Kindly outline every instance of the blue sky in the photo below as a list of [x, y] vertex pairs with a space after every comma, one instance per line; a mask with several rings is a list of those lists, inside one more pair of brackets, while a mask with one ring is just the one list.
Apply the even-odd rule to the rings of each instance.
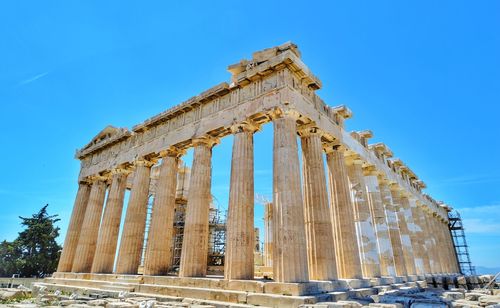
[[[473, 262], [477, 265], [500, 268], [500, 153], [498, 119], [500, 112], [500, 1], [455, 1], [388, 1], [266, 2], [158, 1], [1, 1], [0, 6], [0, 239], [14, 239], [20, 230], [18, 215], [29, 215], [48, 202], [50, 212], [61, 215], [61, 231], [64, 236], [75, 195], [79, 162], [73, 158], [75, 149], [83, 146], [106, 125], [130, 127], [229, 78], [226, 67], [260, 49], [277, 45], [290, 40], [299, 45], [304, 61], [324, 83], [319, 95], [330, 105], [347, 104], [354, 112], [354, 118], [346, 123], [349, 130], [372, 129], [375, 135], [373, 142], [384, 142], [428, 184], [427, 193], [463, 211]], [[271, 188], [272, 126], [267, 126], [256, 137], [256, 191], [270, 197]], [[226, 138], [214, 150], [213, 193], [223, 208], [227, 201], [232, 139]], [[262, 208], [257, 206], [257, 216], [261, 215]]]

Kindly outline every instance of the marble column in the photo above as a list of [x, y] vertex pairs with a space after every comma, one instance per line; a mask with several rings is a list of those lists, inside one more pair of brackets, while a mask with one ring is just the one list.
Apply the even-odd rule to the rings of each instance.
[[435, 244], [433, 235], [430, 226], [429, 221], [431, 218], [429, 217], [428, 208], [422, 206], [422, 214], [423, 214], [422, 218], [424, 229], [424, 240], [426, 248], [427, 253], [429, 258], [429, 265], [430, 269], [429, 273], [436, 273], [440, 271], [437, 268], [437, 261], [435, 251]]
[[212, 148], [219, 140], [207, 137], [193, 139], [194, 155], [187, 201], [184, 231], [179, 273], [179, 277], [201, 277], [206, 276], [207, 266], [209, 227], [209, 211], [211, 200], [211, 164]]
[[144, 262], [144, 275], [166, 275], [171, 265], [173, 242], [174, 223], [177, 181], [177, 175], [179, 162], [179, 158], [184, 152], [172, 147], [167, 150], [160, 153], [162, 160], [159, 172], [159, 176], [156, 187], [155, 196], [153, 203], [151, 222], [150, 228], [148, 234], [148, 238]]
[[430, 273], [435, 274], [433, 273], [438, 273], [439, 271], [437, 267], [437, 259], [435, 251], [435, 246], [434, 237], [432, 233], [432, 229], [431, 229], [429, 220], [431, 219], [428, 208], [423, 208], [425, 227], [424, 225], [425, 233], [425, 241], [426, 249], [429, 254], [429, 259], [431, 271]]
[[438, 224], [439, 224], [437, 215], [434, 212], [432, 219], [430, 220], [432, 232], [433, 232], [433, 236], [437, 244], [436, 249], [437, 261], [439, 266], [440, 272], [438, 273], [446, 273], [447, 271], [447, 265], [450, 261], [446, 259], [443, 248], [441, 235], [438, 228]]
[[147, 208], [149, 197], [150, 176], [151, 168], [155, 163], [145, 159], [140, 159], [134, 162], [135, 167], [134, 176], [125, 218], [120, 244], [116, 266], [116, 274], [136, 274], [141, 261], [144, 239], [145, 227], [147, 215]]
[[407, 275], [401, 238], [400, 230], [397, 215], [388, 183], [383, 177], [379, 176], [378, 179], [381, 196], [385, 211], [390, 239], [393, 254], [395, 270], [397, 276], [405, 276]]
[[337, 144], [325, 147], [329, 178], [330, 204], [332, 225], [337, 264], [337, 270], [339, 278], [350, 279], [362, 278], [362, 272], [359, 249], [357, 240], [355, 223], [354, 218], [354, 210], [350, 193], [349, 183], [343, 148]]
[[422, 208], [418, 204], [418, 203], [415, 199], [411, 198], [410, 203], [412, 213], [417, 229], [416, 235], [418, 239], [418, 244], [420, 248], [420, 254], [422, 259], [423, 267], [423, 272], [418, 274], [427, 274], [431, 272], [429, 254], [430, 256], [430, 251], [427, 250], [426, 240], [425, 223], [425, 219], [423, 215], [424, 214]]
[[368, 201], [368, 194], [364, 178], [362, 167], [362, 161], [354, 158], [350, 158], [347, 165], [348, 174], [351, 187], [351, 193], [354, 204], [354, 219], [356, 223], [358, 243], [360, 248], [360, 255], [362, 268], [364, 277], [380, 277], [381, 275], [379, 253], [378, 255], [377, 239], [375, 233], [375, 229], [373, 225], [373, 221]]
[[423, 256], [421, 239], [419, 235], [420, 229], [415, 223], [415, 219], [412, 212], [412, 207], [410, 202], [410, 198], [406, 193], [401, 196], [401, 205], [407, 224], [409, 232], [411, 242], [412, 246], [416, 273], [418, 275], [423, 275], [424, 273]]
[[90, 272], [94, 256], [101, 218], [106, 190], [106, 182], [107, 178], [100, 176], [96, 176], [91, 178], [92, 185], [85, 217], [82, 224], [81, 231], [81, 235], [79, 239], [72, 268], [72, 272], [88, 273]]
[[401, 189], [396, 185], [390, 185], [391, 193], [395, 210], [397, 213], [398, 220], [402, 246], [405, 265], [407, 275], [416, 275], [415, 262], [414, 260], [413, 249], [407, 222], [407, 218], [405, 214], [404, 208], [402, 206]]
[[273, 115], [274, 121], [273, 172], [273, 203], [274, 227], [273, 234], [274, 238], [273, 273], [275, 282], [305, 282], [309, 281], [305, 232], [303, 203], [301, 190], [300, 171], [297, 142], [296, 121], [298, 117], [292, 110]]
[[442, 218], [440, 228], [442, 232], [443, 236], [443, 241], [445, 244], [445, 248], [447, 253], [447, 257], [449, 261], [449, 272], [452, 273], [458, 273], [461, 271], [460, 270], [453, 242], [450, 231], [449, 230], [448, 222], [443, 219]]
[[124, 199], [127, 181], [127, 176], [130, 171], [123, 169], [114, 169], [112, 172], [112, 178], [101, 224], [97, 241], [97, 247], [91, 270], [94, 273], [112, 273], [114, 265], [117, 244], [120, 227]]
[[303, 174], [303, 180], [305, 208], [305, 220], [307, 248], [309, 271], [309, 279], [314, 280], [332, 280], [337, 279], [336, 259], [332, 225], [328, 201], [328, 194], [326, 184], [326, 180], [323, 157], [323, 149], [321, 139], [321, 135], [317, 128], [306, 128], [299, 131], [301, 137]]
[[378, 180], [378, 173], [373, 166], [368, 166], [363, 169], [368, 198], [368, 202], [370, 209], [377, 242], [380, 264], [380, 271], [382, 276], [396, 276], [394, 258], [387, 221]]
[[273, 203], [269, 202], [265, 204], [264, 223], [265, 232], [264, 251], [264, 266], [271, 267], [273, 263], [272, 261], [273, 255], [273, 232], [272, 234], [273, 226], [273, 212], [272, 214], [273, 207]]
[[59, 272], [70, 272], [72, 269], [74, 257], [81, 232], [81, 228], [84, 220], [88, 203], [91, 187], [87, 182], [80, 182], [71, 217], [59, 262], [57, 270]]
[[254, 246], [255, 242], [254, 221], [254, 159], [253, 134], [258, 128], [250, 123], [243, 123], [232, 126], [231, 130], [234, 135], [232, 154], [229, 201], [226, 237], [226, 245], [224, 275], [226, 279], [254, 279]]

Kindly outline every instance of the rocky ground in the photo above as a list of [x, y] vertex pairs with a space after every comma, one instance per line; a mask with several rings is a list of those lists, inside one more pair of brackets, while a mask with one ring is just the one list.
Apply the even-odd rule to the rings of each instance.
[[[124, 307], [199, 307], [221, 307], [251, 307], [247, 305], [208, 301], [186, 298], [166, 297], [160, 298], [156, 297], [138, 296], [132, 293], [122, 292], [115, 298], [96, 293], [82, 294], [73, 293], [67, 294], [58, 290], [52, 292], [43, 287], [34, 287], [33, 290], [21, 286], [17, 288], [0, 288], [0, 307], [30, 308], [35, 307], [66, 307], [70, 308], [101, 307], [115, 308]], [[303, 305], [304, 308], [370, 307], [389, 308], [418, 308], [425, 307], [436, 308], [441, 307], [500, 308], [500, 292], [498, 288], [490, 289], [479, 288], [468, 291], [464, 289], [457, 289], [445, 290], [438, 288], [403, 288], [396, 290], [389, 290], [381, 292], [377, 295], [372, 295], [360, 298], [350, 298], [349, 300], [333, 302], [324, 302], [311, 305]]]

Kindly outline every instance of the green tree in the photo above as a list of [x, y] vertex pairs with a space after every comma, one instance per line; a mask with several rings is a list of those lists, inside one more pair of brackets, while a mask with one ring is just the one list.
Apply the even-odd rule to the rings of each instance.
[[19, 253], [15, 248], [12, 242], [9, 242], [5, 240], [0, 243], [0, 277], [11, 276], [12, 274], [17, 272], [17, 261], [19, 258]]
[[61, 246], [57, 244], [56, 239], [59, 235], [59, 228], [54, 224], [59, 221], [58, 215], [48, 215], [47, 210], [48, 204], [30, 217], [20, 217], [21, 223], [25, 228], [14, 241], [10, 243], [5, 241], [0, 244], [0, 267], [4, 268], [3, 272], [0, 270], [0, 275], [9, 276], [13, 274], [19, 274], [24, 277], [30, 277], [35, 276], [42, 277], [55, 271], [57, 266], [61, 249]]

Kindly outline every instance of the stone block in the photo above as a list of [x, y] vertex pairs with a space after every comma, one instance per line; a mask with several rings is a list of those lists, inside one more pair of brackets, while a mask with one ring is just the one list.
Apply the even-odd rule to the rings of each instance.
[[500, 304], [500, 296], [496, 295], [484, 295], [480, 297], [479, 298], [479, 302], [481, 306], [487, 306], [491, 305]]
[[340, 301], [347, 300], [349, 296], [349, 293], [344, 291], [335, 291], [337, 292], [333, 292], [327, 293], [332, 297], [330, 297], [331, 299], [330, 300], [335, 302]]
[[412, 303], [411, 302], [410, 308], [448, 308], [448, 304], [441, 302], [426, 300], [418, 300]]
[[460, 299], [464, 299], [465, 298], [463, 293], [461, 292], [455, 292], [449, 291], [447, 292], [443, 292], [442, 297], [443, 298], [447, 300], [451, 300], [451, 301]]
[[374, 288], [361, 288], [359, 289], [354, 289], [349, 291], [349, 297], [354, 298], [365, 298], [378, 293], [376, 289]]
[[359, 303], [354, 301], [340, 301], [336, 302], [323, 302], [315, 304], [309, 305], [302, 305], [299, 307], [306, 308], [356, 308], [361, 307], [363, 306]]
[[322, 293], [318, 283], [317, 282], [295, 283], [287, 283], [269, 282], [264, 284], [264, 293], [274, 294], [289, 295], [297, 296], [304, 295], [308, 295]]
[[403, 308], [403, 305], [399, 303], [389, 303], [391, 304], [383, 303], [371, 303], [370, 302], [369, 307], [386, 308]]
[[469, 301], [478, 301], [480, 297], [486, 295], [483, 293], [472, 292], [468, 293], [465, 293], [464, 298]]
[[312, 304], [316, 303], [316, 298], [313, 296], [287, 296], [272, 294], [247, 294], [247, 304], [254, 305], [270, 307], [295, 307], [306, 304]]
[[346, 284], [346, 288], [352, 289], [356, 289], [361, 288], [371, 287], [371, 283], [370, 280], [366, 279], [339, 279], [339, 281], [341, 281], [345, 283]]
[[460, 308], [481, 308], [481, 306], [479, 306], [479, 302], [475, 301], [472, 301], [461, 299], [462, 300], [458, 300], [454, 301], [451, 303], [453, 307]]

